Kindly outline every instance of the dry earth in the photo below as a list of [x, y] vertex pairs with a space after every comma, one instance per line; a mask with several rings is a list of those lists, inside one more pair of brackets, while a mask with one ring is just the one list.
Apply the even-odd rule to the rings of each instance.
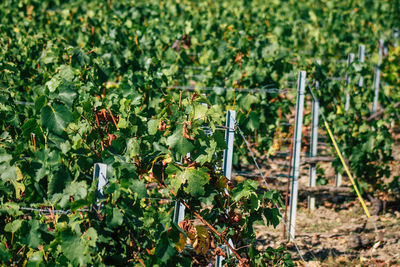
[[[355, 205], [346, 209], [336, 211], [333, 209], [322, 206], [310, 213], [306, 208], [298, 209], [296, 232], [296, 242], [309, 266], [400, 266], [400, 211], [386, 213], [386, 214], [372, 217], [367, 221], [360, 205], [354, 202]], [[260, 242], [259, 248], [261, 249], [266, 246], [278, 247], [282, 245], [286, 246], [295, 260], [299, 260], [299, 256], [292, 243], [287, 243], [285, 238], [283, 238], [283, 226], [281, 223], [275, 230], [271, 227], [260, 226], [257, 231]], [[375, 231], [372, 221], [376, 221], [377, 231]]]

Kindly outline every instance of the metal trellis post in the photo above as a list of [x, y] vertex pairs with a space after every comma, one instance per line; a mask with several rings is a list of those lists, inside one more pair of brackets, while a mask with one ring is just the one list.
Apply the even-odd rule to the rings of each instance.
[[[311, 157], [317, 157], [318, 136], [319, 114], [319, 100], [317, 99], [313, 99], [312, 112], [312, 123], [311, 142], [311, 146], [310, 150], [311, 154]], [[310, 175], [309, 186], [314, 187], [316, 186], [316, 163], [311, 163], [310, 166]], [[308, 206], [309, 210], [314, 210], [315, 208], [315, 196], [312, 195], [308, 197]], [[316, 90], [319, 90], [319, 83], [317, 80], [315, 86]]]
[[[348, 89], [351, 79], [350, 77], [347, 73], [346, 75], [346, 96], [345, 109], [346, 113], [349, 109], [350, 105], [350, 96], [349, 87]], [[353, 53], [348, 54], [347, 64], [348, 68], [354, 60], [355, 56]]]
[[294, 239], [295, 235], [296, 211], [297, 207], [298, 189], [298, 181], [300, 165], [301, 140], [302, 136], [303, 113], [304, 103], [305, 84], [306, 78], [306, 71], [300, 71], [298, 78], [297, 92], [296, 115], [295, 133], [294, 140], [294, 145], [292, 161], [292, 177], [290, 200], [290, 212], [289, 223], [288, 236], [289, 240]]
[[340, 187], [342, 183], [342, 175], [341, 173], [337, 173], [335, 179], [335, 185], [336, 187]]
[[[175, 200], [174, 212], [173, 217], [173, 221], [177, 224], [184, 220], [185, 214], [185, 210], [186, 208], [184, 204], [177, 200]], [[190, 153], [187, 153], [186, 157], [190, 157]]]
[[383, 39], [380, 39], [379, 41], [378, 52], [378, 62], [376, 68], [375, 66], [374, 85], [374, 94], [375, 92], [372, 109], [372, 114], [374, 114], [376, 112], [378, 105], [379, 88], [380, 78], [380, 67], [382, 59], [383, 49], [384, 43]]
[[181, 202], [176, 200], [175, 202], [174, 213], [173, 221], [178, 224], [182, 221], [184, 220], [185, 212], [185, 206]]
[[[358, 55], [358, 60], [360, 63], [364, 63], [365, 59], [365, 45], [361, 45], [359, 46]], [[359, 87], [362, 87], [363, 85], [363, 76], [361, 76], [359, 82]]]
[[[223, 161], [223, 175], [229, 180], [231, 180], [232, 170], [233, 149], [234, 145], [235, 123], [236, 116], [236, 112], [233, 110], [228, 110], [227, 112], [226, 121], [225, 140], [227, 144], [227, 148], [224, 150]], [[216, 258], [216, 262], [215, 266], [218, 267], [222, 267], [222, 263], [224, 259], [224, 257], [218, 255]], [[234, 247], [231, 239], [228, 240], [229, 244], [233, 247]], [[232, 253], [228, 247], [227, 251], [227, 255], [231, 254]], [[221, 246], [224, 248], [225, 246], [226, 245]]]
[[[346, 112], [349, 110], [350, 106], [350, 98], [349, 85], [351, 81], [350, 75], [346, 74], [346, 93], [345, 112]], [[342, 173], [337, 173], [335, 179], [335, 185], [338, 187], [340, 187], [342, 183]], [[347, 64], [348, 68], [354, 60], [355, 56], [353, 53], [348, 54]], [[359, 83], [363, 82], [361, 76]], [[359, 59], [360, 57], [360, 49], [359, 51]]]
[[223, 167], [223, 173], [225, 177], [229, 180], [231, 180], [232, 168], [233, 151], [235, 127], [235, 122], [236, 112], [233, 110], [228, 110], [227, 112], [226, 121], [225, 140], [227, 144], [227, 148], [224, 150]]
[[103, 188], [108, 184], [107, 173], [107, 165], [102, 163], [95, 163], [94, 168], [93, 176], [93, 180], [97, 180], [97, 188], [96, 192], [97, 200], [95, 205], [94, 205], [98, 212], [100, 210], [101, 206], [99, 203], [100, 199], [104, 198]]

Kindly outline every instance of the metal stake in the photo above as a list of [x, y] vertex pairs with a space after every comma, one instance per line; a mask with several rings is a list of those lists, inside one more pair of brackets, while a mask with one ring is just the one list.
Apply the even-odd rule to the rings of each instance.
[[[364, 63], [365, 59], [365, 45], [361, 45], [359, 46], [358, 55], [358, 60], [360, 63]], [[359, 87], [362, 87], [363, 85], [363, 76], [361, 76], [359, 82]]]
[[383, 39], [381, 39], [379, 40], [378, 51], [378, 62], [376, 68], [375, 66], [374, 85], [374, 92], [375, 92], [372, 109], [372, 114], [374, 114], [376, 112], [378, 105], [379, 88], [380, 78], [380, 65], [381, 65], [384, 42]]
[[178, 224], [182, 221], [184, 220], [185, 212], [185, 208], [186, 208], [181, 202], [176, 200], [175, 203], [173, 219], [174, 222]]
[[335, 179], [335, 185], [336, 187], [340, 187], [342, 183], [342, 175], [341, 173], [337, 173]]
[[[185, 214], [185, 210], [186, 208], [184, 204], [177, 200], [176, 199], [175, 204], [173, 217], [173, 221], [177, 224], [184, 220]], [[190, 153], [187, 153], [186, 157], [190, 157]], [[180, 160], [183, 161], [183, 159]]]
[[224, 150], [223, 167], [223, 173], [225, 177], [229, 180], [231, 180], [232, 168], [233, 150], [234, 138], [235, 128], [234, 130], [235, 124], [236, 112], [233, 110], [228, 110], [227, 113], [226, 119], [226, 123], [225, 140], [227, 144], [227, 148]]
[[[350, 96], [349, 87], [348, 89], [351, 79], [347, 73], [346, 75], [346, 96], [345, 109], [346, 113], [349, 109], [350, 105]], [[354, 60], [355, 56], [353, 53], [351, 53], [348, 55], [347, 66], [349, 67]]]
[[[227, 144], [227, 148], [224, 150], [223, 163], [223, 175], [229, 180], [231, 180], [232, 170], [233, 149], [234, 145], [235, 122], [236, 116], [236, 112], [233, 110], [228, 110], [227, 112], [226, 121], [225, 140]], [[216, 260], [216, 267], [222, 267], [222, 263], [225, 257], [217, 255]], [[231, 239], [228, 240], [229, 244], [234, 248], [233, 243]], [[227, 256], [232, 253], [230, 249], [228, 247], [227, 252]], [[223, 249], [227, 246], [222, 246]]]
[[[310, 151], [311, 157], [316, 157], [317, 155], [318, 136], [319, 114], [319, 100], [317, 99], [313, 99], [312, 110], [312, 123], [311, 142], [311, 146]], [[314, 187], [316, 186], [316, 163], [311, 163], [310, 166], [310, 175], [309, 186]], [[315, 196], [311, 195], [308, 198], [308, 207], [310, 211], [315, 209]], [[317, 80], [315, 86], [316, 90], [319, 90], [319, 83]]]
[[294, 239], [295, 235], [296, 211], [297, 207], [298, 189], [298, 181], [300, 165], [301, 140], [302, 136], [303, 113], [306, 73], [305, 71], [300, 71], [298, 78], [297, 94], [296, 113], [296, 118], [294, 142], [292, 169], [292, 181], [291, 185], [290, 206], [290, 213], [288, 235], [289, 240]]
[[96, 204], [93, 204], [98, 212], [101, 208], [100, 203], [99, 205], [100, 199], [104, 198], [103, 188], [108, 184], [107, 173], [107, 165], [102, 163], [95, 163], [94, 165], [93, 180], [97, 180], [97, 186], [96, 195], [97, 197]]

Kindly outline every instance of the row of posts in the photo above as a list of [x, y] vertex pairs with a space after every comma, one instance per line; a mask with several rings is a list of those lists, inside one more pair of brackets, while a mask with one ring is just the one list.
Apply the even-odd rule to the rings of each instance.
[[[296, 216], [298, 193], [298, 181], [300, 170], [300, 160], [303, 118], [304, 101], [306, 77], [306, 71], [300, 71], [298, 76], [297, 87], [296, 115], [294, 139], [294, 146], [291, 165], [292, 165], [290, 203], [290, 212], [288, 232], [288, 240], [294, 239], [295, 235]], [[225, 140], [227, 144], [223, 157], [223, 174], [229, 180], [231, 180], [233, 151], [235, 127], [235, 110], [228, 110], [226, 120]], [[318, 132], [319, 118], [319, 103], [318, 99], [313, 99], [312, 108], [311, 148], [310, 146], [311, 157], [317, 157]], [[378, 48], [378, 63], [375, 68], [373, 85], [374, 89], [374, 99], [372, 109], [372, 113], [376, 112], [378, 104], [380, 77], [380, 66], [382, 61], [384, 42], [380, 38]], [[96, 163], [94, 167], [94, 172], [93, 179], [98, 179], [97, 192], [97, 199], [103, 198], [103, 187], [108, 183], [107, 176], [107, 164]], [[185, 219], [185, 206], [179, 201], [175, 201], [175, 205], [173, 221], [178, 224]], [[349, 87], [351, 80], [350, 76], [346, 73], [346, 94], [345, 111], [348, 112], [350, 105], [350, 96]], [[316, 187], [316, 163], [310, 163], [310, 173], [309, 186]], [[358, 60], [361, 64], [365, 61], [365, 46], [360, 44], [358, 52]], [[308, 206], [310, 210], [315, 209], [315, 196], [308, 196]], [[353, 53], [349, 53], [347, 63], [349, 67], [353, 62], [355, 57]], [[223, 256], [217, 256], [216, 261], [216, 267], [222, 267]], [[339, 172], [336, 177], [336, 186], [341, 186], [342, 180], [342, 176]], [[358, 86], [363, 87], [363, 77], [360, 77]], [[317, 80], [315, 84], [315, 89], [319, 91], [319, 83]], [[230, 252], [223, 244], [221, 247], [225, 249], [228, 256]], [[395, 31], [395, 39], [398, 39], [398, 31]], [[97, 208], [101, 208], [98, 199]], [[232, 240], [229, 240], [230, 244], [233, 248]], [[397, 41], [393, 44], [397, 47]], [[186, 156], [190, 157], [190, 153]]]
[[[301, 146], [301, 134], [303, 113], [304, 97], [304, 83], [306, 74], [304, 71], [300, 71], [297, 84], [296, 120], [295, 125], [293, 158], [291, 163], [292, 165], [292, 177], [290, 200], [290, 211], [288, 235], [288, 239], [294, 239], [295, 235], [296, 212], [298, 191], [298, 184]], [[380, 80], [380, 67], [382, 63], [384, 48], [384, 41], [380, 38], [378, 46], [378, 61], [374, 71], [374, 79], [373, 83], [374, 93], [374, 99], [371, 112], [373, 113], [377, 112], [379, 94]], [[310, 157], [317, 157], [318, 132], [319, 118], [319, 103], [318, 99], [313, 99], [312, 108], [312, 119], [311, 138]], [[345, 111], [348, 112], [350, 105], [350, 91], [349, 91], [351, 80], [350, 75], [346, 74], [346, 94]], [[309, 186], [314, 187], [316, 186], [316, 163], [314, 162], [310, 164], [310, 171]], [[365, 62], [365, 46], [360, 44], [358, 51], [358, 60], [361, 64]], [[309, 210], [315, 210], [315, 197], [311, 195], [308, 198], [308, 206]], [[338, 188], [342, 183], [342, 173], [337, 173], [335, 184]], [[348, 67], [354, 62], [355, 54], [349, 53], [347, 62]], [[357, 86], [361, 87], [364, 85], [363, 75], [361, 76]], [[398, 30], [395, 30], [394, 34], [395, 40], [394, 46], [397, 46]], [[318, 92], [320, 86], [318, 80], [315, 83], [315, 88]]]

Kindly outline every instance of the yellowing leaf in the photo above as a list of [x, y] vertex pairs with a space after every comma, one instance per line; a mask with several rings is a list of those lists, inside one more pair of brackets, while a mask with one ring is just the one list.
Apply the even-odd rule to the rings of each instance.
[[147, 251], [150, 255], [154, 255], [156, 247], [151, 248], [153, 249]]
[[21, 171], [19, 167], [16, 166], [15, 168], [16, 174], [17, 179], [15, 180], [19, 181], [23, 179], [23, 176]]
[[19, 199], [21, 198], [21, 192], [22, 194], [25, 190], [25, 185], [22, 183], [18, 182], [15, 180], [11, 180], [11, 182], [13, 185], [15, 189], [16, 193], [16, 198]]
[[201, 254], [200, 253], [204, 255], [206, 254], [210, 247], [211, 240], [210, 235], [204, 226], [198, 225], [199, 226], [195, 226], [196, 230], [196, 238], [194, 243], [193, 246], [197, 254]]
[[177, 249], [179, 252], [183, 251], [184, 248], [186, 244], [186, 238], [181, 232], [180, 235], [179, 241], [175, 244]]

